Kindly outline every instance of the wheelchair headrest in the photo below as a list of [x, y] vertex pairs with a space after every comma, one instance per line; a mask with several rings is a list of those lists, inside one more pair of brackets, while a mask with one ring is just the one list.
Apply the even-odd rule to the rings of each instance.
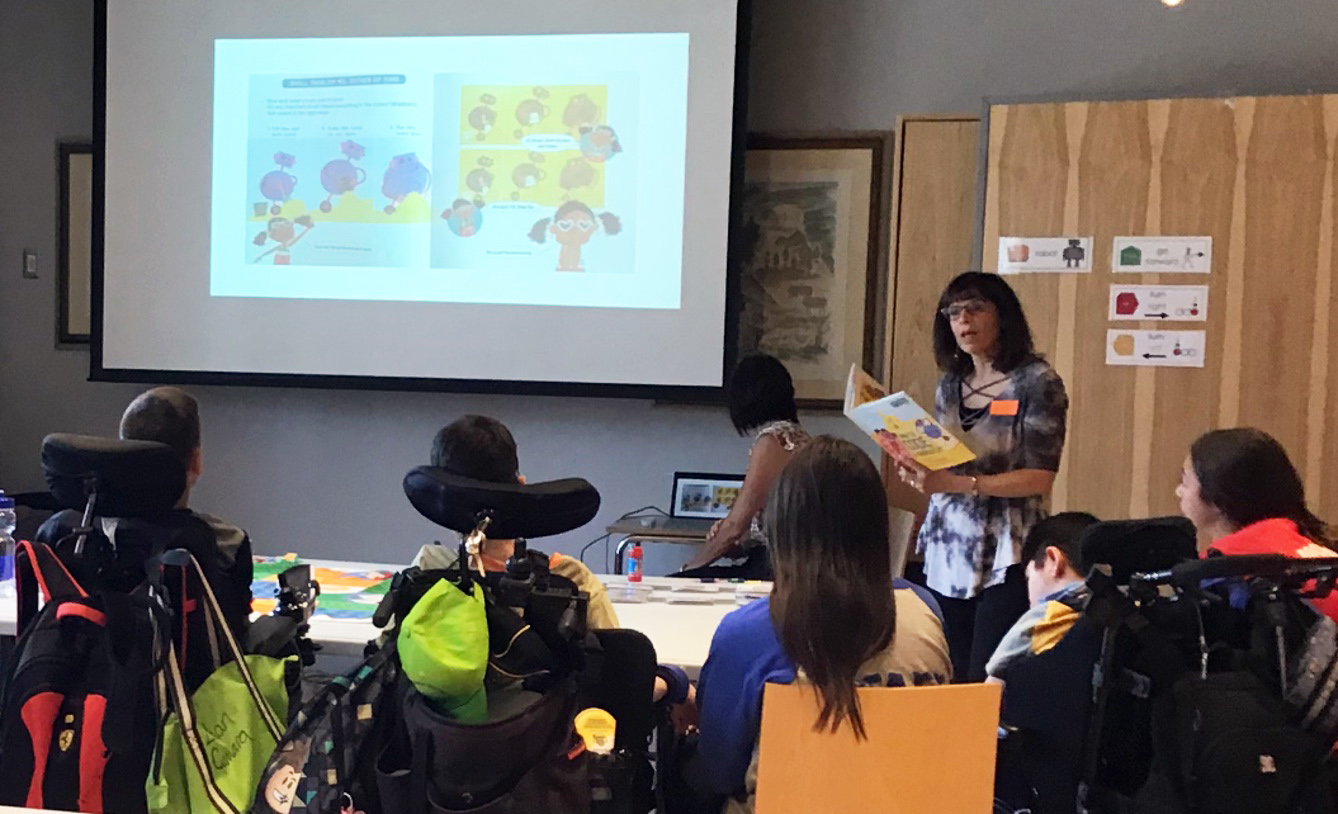
[[1127, 584], [1134, 573], [1168, 570], [1177, 564], [1197, 557], [1197, 539], [1194, 527], [1188, 519], [1176, 516], [1136, 520], [1106, 521], [1089, 527], [1080, 538], [1081, 573], [1087, 574], [1097, 565], [1109, 565], [1116, 584]]
[[493, 539], [534, 538], [553, 535], [579, 528], [593, 519], [600, 506], [600, 494], [590, 483], [578, 477], [532, 484], [502, 484], [465, 478], [436, 467], [420, 466], [410, 471], [404, 478], [405, 493], [417, 511], [433, 523], [463, 534], [473, 531], [483, 515], [492, 516], [486, 535]]
[[186, 471], [182, 462], [170, 447], [156, 442], [132, 441], [68, 434], [52, 434], [43, 439], [41, 458], [44, 474], [51, 493], [64, 507], [82, 511], [91, 492], [97, 493], [96, 515], [109, 517], [148, 518], [160, 515], [172, 509], [181, 497], [186, 485]]

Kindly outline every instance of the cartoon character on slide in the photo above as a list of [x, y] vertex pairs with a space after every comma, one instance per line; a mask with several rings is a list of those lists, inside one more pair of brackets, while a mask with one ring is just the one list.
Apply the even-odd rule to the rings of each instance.
[[[253, 262], [257, 263], [273, 253], [275, 265], [291, 265], [291, 247], [308, 234], [315, 225], [310, 216], [304, 215], [292, 220], [281, 217], [270, 218], [266, 231], [258, 233], [253, 242], [258, 246], [263, 246], [270, 241], [275, 241], [276, 245], [258, 256]], [[297, 232], [296, 226], [302, 227], [302, 232]]]
[[600, 108], [588, 94], [580, 93], [570, 98], [563, 112], [562, 119], [564, 127], [578, 136], [584, 128], [591, 128], [597, 123], [600, 115]]
[[592, 162], [601, 163], [609, 160], [623, 149], [614, 130], [607, 125], [580, 127], [579, 148], [583, 156]]
[[511, 195], [512, 200], [520, 200], [522, 196], [522, 191], [535, 187], [546, 179], [547, 175], [546, 171], [538, 166], [536, 162], [543, 162], [543, 156], [531, 154], [532, 161], [522, 163], [517, 165], [512, 172], [512, 180], [515, 190]]
[[525, 137], [527, 130], [540, 124], [549, 116], [550, 110], [546, 102], [550, 94], [544, 87], [535, 87], [533, 91], [533, 96], [520, 102], [515, 109], [515, 118], [520, 127], [514, 131], [515, 138], [521, 139]]
[[494, 173], [482, 165], [471, 170], [466, 176], [465, 183], [468, 188], [480, 196], [486, 195], [489, 191], [495, 179]]
[[277, 215], [281, 212], [281, 206], [291, 199], [298, 181], [297, 177], [288, 171], [296, 164], [296, 157], [281, 151], [273, 154], [273, 159], [279, 168], [266, 173], [260, 180], [260, 192], [265, 199], [271, 202], [270, 214]]
[[531, 127], [540, 124], [549, 113], [549, 108], [538, 98], [528, 98], [518, 104], [515, 113], [516, 121], [523, 127]]
[[327, 213], [331, 211], [333, 198], [352, 191], [366, 180], [366, 170], [352, 163], [363, 158], [366, 150], [360, 145], [350, 140], [345, 140], [340, 144], [340, 149], [345, 158], [330, 161], [321, 170], [321, 184], [328, 194], [326, 200], [320, 204], [320, 210]]
[[476, 234], [482, 225], [482, 216], [481, 207], [477, 201], [473, 202], [463, 198], [458, 198], [453, 203], [450, 209], [443, 212], [441, 217], [446, 220], [449, 228], [456, 235], [462, 237], [471, 237]]
[[550, 233], [560, 246], [557, 271], [585, 271], [581, 258], [582, 247], [593, 237], [596, 230], [602, 226], [605, 233], [610, 236], [616, 235], [622, 230], [621, 221], [614, 213], [602, 212], [597, 216], [586, 204], [572, 199], [559, 207], [554, 216], [537, 221], [531, 229], [529, 235], [530, 239], [537, 243], [544, 243]]
[[422, 164], [415, 153], [404, 153], [391, 159], [383, 177], [382, 194], [391, 201], [383, 210], [388, 214], [393, 214], [408, 195], [414, 193], [425, 196], [431, 185], [431, 173], [426, 166]]
[[594, 166], [586, 159], [578, 156], [570, 159], [560, 172], [559, 185], [564, 191], [564, 199], [570, 199], [577, 189], [595, 187], [598, 180], [598, 173]]
[[493, 94], [485, 93], [479, 97], [479, 104], [472, 108], [466, 117], [469, 127], [473, 132], [477, 141], [485, 141], [497, 121], [497, 113], [493, 106], [498, 101]]

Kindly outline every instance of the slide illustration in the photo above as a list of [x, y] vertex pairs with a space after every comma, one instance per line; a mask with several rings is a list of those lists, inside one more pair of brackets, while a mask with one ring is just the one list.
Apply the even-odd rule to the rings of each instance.
[[267, 263], [297, 267], [323, 266], [410, 267], [428, 262], [430, 238], [423, 226], [431, 222], [432, 146], [432, 79], [393, 74], [318, 76], [260, 74], [248, 76], [246, 232], [239, 242], [248, 264]]
[[593, 126], [584, 126], [579, 130], [580, 136], [579, 142], [581, 155], [589, 161], [600, 163], [606, 162], [622, 151], [617, 135], [613, 128], [607, 125], [595, 125]]
[[[550, 275], [554, 272], [631, 273], [637, 242], [626, 234], [635, 229], [638, 167], [633, 159], [638, 108], [637, 76], [612, 71], [598, 84], [489, 83], [472, 74], [437, 75], [435, 143], [443, 188], [433, 195], [435, 210], [432, 249], [432, 267]], [[624, 235], [617, 241], [593, 240], [599, 232], [605, 237]]]
[[[274, 217], [270, 219], [265, 230], [258, 234], [253, 241], [255, 245], [263, 247], [273, 241], [276, 245], [257, 256], [254, 262], [258, 263], [272, 255], [274, 265], [291, 265], [291, 248], [310, 232], [315, 225], [310, 216], [302, 215], [293, 220], [283, 217]], [[296, 227], [302, 227], [302, 231], [298, 232]]]
[[478, 146], [514, 146], [531, 144], [546, 137], [564, 137], [576, 141], [602, 125], [606, 126], [609, 90], [608, 85], [569, 85], [553, 86], [511, 85], [463, 85], [460, 96], [462, 147], [472, 142]]
[[[637, 165], [632, 159], [638, 114], [636, 74], [614, 72], [601, 84], [488, 84], [469, 74], [381, 74], [341, 77], [250, 76], [245, 263], [297, 267], [427, 268], [541, 274], [580, 271], [631, 273], [637, 241], [624, 233], [636, 227]], [[319, 183], [302, 184], [298, 175], [316, 176]], [[591, 243], [599, 233], [616, 241]]]
[[582, 262], [582, 250], [600, 227], [608, 237], [617, 235], [622, 231], [621, 218], [609, 212], [602, 212], [597, 215], [588, 205], [576, 200], [571, 200], [559, 207], [552, 217], [539, 220], [530, 229], [529, 238], [536, 243], [544, 244], [550, 234], [560, 246], [557, 270], [565, 272], [582, 272], [586, 270]]
[[[281, 213], [284, 205], [290, 201], [296, 188], [299, 179], [289, 171], [296, 165], [296, 158], [288, 153], [280, 151], [273, 154], [273, 161], [279, 168], [268, 172], [260, 179], [259, 185], [261, 196], [271, 204], [268, 210], [270, 214], [277, 215]], [[255, 214], [262, 217], [265, 210], [265, 203], [256, 203]]]
[[526, 152], [522, 150], [495, 149], [486, 151], [466, 149], [461, 151], [459, 171], [461, 181], [458, 196], [471, 199], [479, 206], [504, 201], [525, 201], [545, 207], [555, 207], [578, 196], [594, 207], [603, 206], [605, 197], [604, 170], [601, 164], [592, 162], [575, 149], [553, 152]]
[[385, 171], [382, 187], [382, 195], [390, 200], [384, 210], [387, 215], [392, 214], [414, 194], [421, 200], [426, 195], [431, 186], [431, 172], [419, 159], [415, 153], [410, 152], [393, 157]]
[[689, 36], [684, 32], [561, 36], [221, 39], [214, 46], [209, 292], [213, 297], [667, 309], [681, 307], [687, 220], [689, 120], [698, 115], [688, 105]]
[[353, 191], [366, 180], [366, 171], [354, 163], [365, 157], [365, 148], [349, 139], [340, 144], [340, 151], [346, 157], [328, 162], [321, 170], [321, 184], [328, 194], [319, 207], [322, 212], [329, 213], [332, 209], [332, 199]]
[[[252, 151], [267, 151], [277, 168], [266, 171], [257, 183], [262, 200], [252, 203], [246, 220], [265, 229], [263, 235], [247, 241], [247, 263], [269, 258], [270, 251], [256, 258], [253, 246], [275, 245], [272, 256], [275, 265], [403, 265], [412, 262], [415, 252], [408, 237], [396, 230], [430, 222], [432, 210], [429, 200], [433, 172], [416, 151], [403, 150], [413, 144], [403, 139], [286, 140], [287, 150], [274, 151], [272, 140], [257, 140]], [[307, 163], [319, 167], [320, 197], [309, 206], [302, 193], [296, 168]], [[311, 227], [322, 223], [320, 247], [292, 249]], [[383, 166], [379, 195], [370, 180], [368, 166]], [[422, 234], [416, 239], [423, 245], [415, 253], [425, 257], [428, 235]]]
[[443, 212], [441, 217], [447, 221], [448, 227], [454, 235], [461, 237], [472, 237], [482, 228], [482, 205], [464, 198], [459, 198], [452, 203], [451, 208]]

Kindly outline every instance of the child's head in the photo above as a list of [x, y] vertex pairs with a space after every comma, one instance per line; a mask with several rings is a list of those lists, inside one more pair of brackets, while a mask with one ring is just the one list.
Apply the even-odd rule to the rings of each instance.
[[1034, 604], [1071, 583], [1084, 578], [1078, 570], [1080, 561], [1080, 538], [1087, 528], [1100, 522], [1095, 516], [1082, 512], [1063, 512], [1044, 519], [1035, 525], [1025, 540], [1020, 559], [1025, 565], [1030, 603]]
[[[431, 454], [431, 465], [461, 477], [501, 484], [523, 483], [524, 479], [519, 473], [517, 447], [514, 438], [505, 425], [493, 418], [477, 415], [465, 415], [438, 431], [434, 439]], [[489, 540], [485, 543], [484, 554], [501, 562], [509, 559], [514, 551], [514, 540]]]
[[441, 429], [434, 438], [430, 464], [459, 476], [495, 483], [515, 483], [520, 481], [517, 448], [514, 438], [505, 425], [493, 418], [477, 415], [465, 415]]

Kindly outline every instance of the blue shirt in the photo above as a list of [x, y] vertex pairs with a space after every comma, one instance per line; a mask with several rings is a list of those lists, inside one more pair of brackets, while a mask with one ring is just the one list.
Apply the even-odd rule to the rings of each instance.
[[[760, 599], [728, 614], [717, 628], [698, 683], [700, 737], [693, 778], [705, 792], [731, 796], [745, 791], [745, 779], [760, 733], [763, 691], [766, 683], [791, 684], [796, 680], [796, 667], [785, 654], [771, 620], [769, 598]], [[923, 670], [904, 674], [896, 672], [867, 676], [859, 682], [863, 686], [902, 686], [946, 683], [950, 676], [936, 670]], [[897, 578], [893, 589], [909, 589], [926, 605], [941, 626], [937, 634], [941, 638], [942, 613], [935, 599], [926, 589]], [[904, 605], [898, 605], [898, 633], [902, 630], [901, 618]]]

